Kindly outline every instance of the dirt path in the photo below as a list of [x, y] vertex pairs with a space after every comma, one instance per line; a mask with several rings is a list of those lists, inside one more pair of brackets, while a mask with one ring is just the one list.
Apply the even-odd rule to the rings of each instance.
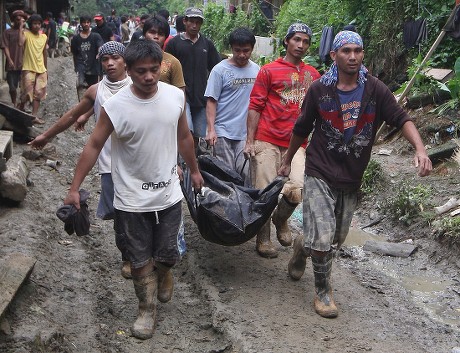
[[[281, 248], [278, 259], [262, 259], [255, 252], [254, 240], [237, 247], [223, 247], [204, 241], [191, 221], [185, 208], [188, 251], [182, 262], [175, 268], [175, 292], [171, 302], [158, 305], [157, 329], [152, 340], [140, 341], [130, 336], [130, 326], [135, 317], [137, 302], [131, 282], [120, 277], [120, 255], [114, 244], [112, 222], [93, 219], [90, 236], [68, 236], [54, 213], [66, 194], [77, 158], [88, 135], [68, 130], [53, 142], [57, 154], [48, 154], [35, 161], [28, 161], [31, 171], [29, 178], [32, 183], [25, 201], [18, 207], [0, 203], [0, 258], [12, 252], [20, 252], [38, 259], [33, 273], [10, 307], [0, 326], [0, 352], [11, 352], [268, 352], [458, 352], [460, 345], [460, 285], [459, 268], [432, 255], [444, 252], [434, 241], [414, 239], [420, 250], [407, 259], [385, 257], [363, 252], [361, 246], [350, 243], [334, 262], [333, 273], [334, 294], [341, 313], [337, 319], [324, 319], [315, 314], [312, 306], [313, 290], [313, 276], [310, 262], [303, 278], [295, 283], [288, 278], [286, 269], [292, 248]], [[43, 107], [46, 127], [76, 102], [71, 58], [57, 58], [49, 60], [50, 74], [49, 97]], [[94, 213], [98, 197], [99, 177], [94, 169], [83, 186], [91, 192], [90, 207]], [[55, 170], [43, 165], [46, 158], [58, 159], [63, 163]], [[18, 144], [13, 147], [16, 154], [29, 147]], [[361, 210], [357, 213], [363, 216], [367, 211]]]

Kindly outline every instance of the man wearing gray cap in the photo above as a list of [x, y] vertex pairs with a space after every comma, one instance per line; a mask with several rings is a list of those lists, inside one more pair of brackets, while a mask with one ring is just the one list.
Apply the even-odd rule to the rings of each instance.
[[[309, 48], [312, 34], [311, 30], [305, 23], [295, 23], [290, 26], [282, 43], [286, 49], [286, 55], [262, 67], [257, 76], [250, 98], [247, 122], [247, 137], [244, 153], [247, 158], [251, 158], [251, 172], [253, 187], [263, 189], [275, 178], [282, 159], [287, 150], [293, 126], [299, 114], [304, 96], [312, 82], [320, 77], [318, 71], [311, 66], [303, 63], [302, 59]], [[276, 227], [277, 237], [281, 245], [288, 246], [292, 244], [292, 238], [287, 221], [296, 207], [302, 199], [303, 173], [305, 162], [305, 140], [294, 158], [292, 171], [289, 175], [289, 180], [282, 189], [282, 196], [272, 217], [272, 221]], [[270, 221], [267, 221], [257, 235], [256, 244], [256, 249], [260, 256], [271, 258], [277, 257], [277, 251], [270, 240]]]
[[203, 10], [197, 8], [187, 8], [183, 22], [185, 27], [185, 31], [176, 36], [168, 42], [165, 51], [171, 54], [181, 62], [186, 86], [186, 105], [187, 121], [190, 129], [194, 137], [195, 147], [197, 146], [198, 138], [206, 136], [206, 104], [207, 100], [204, 96], [207, 83], [208, 74], [216, 64], [220, 62], [221, 58], [213, 43], [199, 32], [204, 20]]

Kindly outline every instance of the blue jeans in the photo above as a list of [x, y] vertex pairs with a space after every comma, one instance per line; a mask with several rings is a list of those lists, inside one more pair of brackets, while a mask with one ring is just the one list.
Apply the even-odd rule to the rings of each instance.
[[206, 131], [207, 127], [206, 118], [206, 107], [190, 107], [189, 103], [186, 103], [186, 114], [188, 126], [194, 137], [206, 137]]

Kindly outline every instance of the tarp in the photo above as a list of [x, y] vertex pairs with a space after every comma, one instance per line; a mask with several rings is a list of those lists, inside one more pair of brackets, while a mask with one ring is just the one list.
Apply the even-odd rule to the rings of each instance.
[[190, 171], [184, 167], [184, 178], [181, 184], [184, 195], [192, 218], [195, 222], [202, 237], [207, 240], [214, 243], [227, 246], [239, 245], [253, 238], [261, 228], [269, 219], [278, 202], [278, 197], [287, 178], [279, 177], [262, 190], [244, 187], [242, 177], [215, 157], [207, 155], [200, 155], [198, 159], [199, 168], [204, 180], [204, 186], [200, 194], [195, 194], [191, 184]]

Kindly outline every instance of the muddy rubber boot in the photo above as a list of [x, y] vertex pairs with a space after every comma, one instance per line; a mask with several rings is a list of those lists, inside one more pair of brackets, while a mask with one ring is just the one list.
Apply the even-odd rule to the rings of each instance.
[[298, 204], [293, 204], [289, 202], [282, 196], [272, 216], [272, 221], [276, 228], [277, 234], [277, 238], [280, 244], [286, 247], [292, 245], [292, 237], [290, 229], [288, 224], [288, 220], [294, 211]]
[[134, 322], [132, 330], [132, 335], [137, 338], [145, 340], [144, 339], [152, 338], [155, 327], [156, 309], [156, 302], [158, 279], [156, 272], [153, 272], [146, 276], [138, 278], [133, 277], [133, 281], [136, 295], [139, 301], [139, 309], [136, 321]]
[[131, 279], [132, 277], [131, 270], [131, 266], [130, 261], [123, 261], [121, 272], [122, 277], [123, 277], [126, 279]]
[[279, 255], [277, 251], [274, 247], [273, 244], [270, 240], [270, 221], [267, 221], [262, 227], [257, 234], [256, 241], [256, 249], [259, 255], [266, 258], [275, 258]]
[[309, 255], [310, 257], [310, 251], [304, 247], [303, 242], [303, 236], [299, 236], [295, 238], [293, 248], [293, 255], [288, 264], [288, 272], [290, 277], [294, 280], [300, 280], [304, 273], [306, 266], [306, 260]]
[[315, 290], [316, 294], [314, 302], [315, 311], [321, 316], [327, 318], [335, 318], [338, 314], [338, 310], [334, 301], [332, 291], [330, 280], [332, 265], [332, 260], [333, 256], [331, 251], [325, 257], [316, 257], [312, 256], [312, 261], [315, 280]]
[[174, 284], [172, 270], [169, 266], [157, 262], [155, 265], [156, 266], [156, 270], [158, 274], [158, 292], [157, 297], [160, 302], [164, 303], [169, 302], [171, 298], [173, 293], [173, 288]]

